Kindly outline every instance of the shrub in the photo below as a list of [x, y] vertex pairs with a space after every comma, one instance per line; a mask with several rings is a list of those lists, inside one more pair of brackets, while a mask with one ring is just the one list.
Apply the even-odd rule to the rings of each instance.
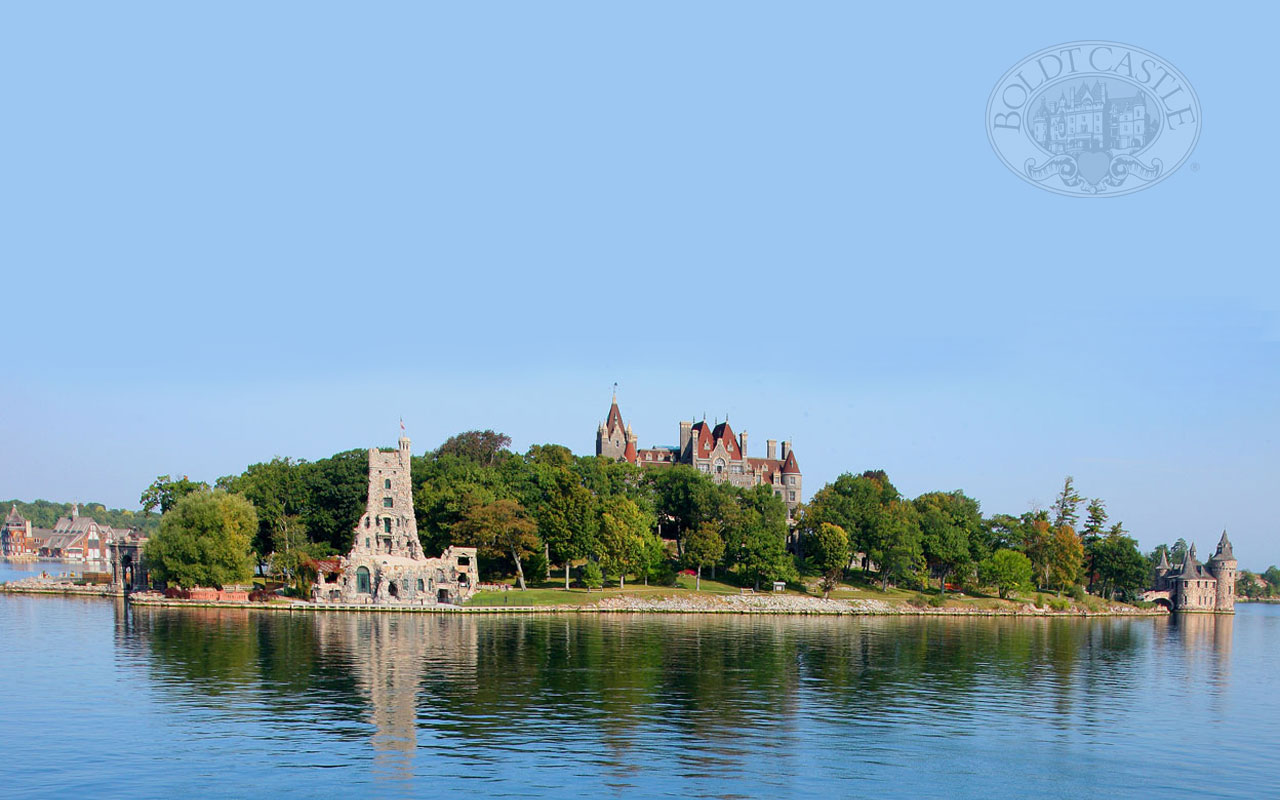
[[1064, 598], [1057, 598], [1048, 601], [1049, 608], [1055, 611], [1065, 611], [1070, 609], [1071, 605], [1070, 601]]
[[588, 590], [596, 588], [600, 588], [603, 584], [603, 573], [599, 564], [594, 561], [589, 561], [581, 568], [580, 578], [581, 582]]
[[188, 590], [178, 587], [169, 587], [164, 592], [164, 597], [171, 599], [190, 599], [190, 593]]
[[276, 596], [274, 592], [269, 592], [262, 589], [256, 589], [250, 592], [248, 596], [250, 602], [269, 602]]
[[1082, 586], [1076, 585], [1071, 587], [1069, 594], [1076, 602], [1084, 602], [1086, 598], [1086, 593]]
[[928, 601], [928, 605], [935, 608], [939, 608], [944, 606], [946, 602], [946, 598], [944, 594], [939, 594], [930, 597]]
[[917, 593], [906, 601], [910, 605], [917, 608], [923, 608], [929, 604], [930, 600], [924, 593]]
[[1047, 603], [1046, 596], [1042, 593], [1038, 593], [1033, 600], [1033, 604], [1035, 608], [1045, 608]]

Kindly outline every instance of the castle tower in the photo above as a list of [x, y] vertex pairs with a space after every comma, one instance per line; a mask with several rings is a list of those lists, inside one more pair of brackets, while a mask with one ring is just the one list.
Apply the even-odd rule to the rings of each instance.
[[357, 524], [352, 554], [376, 554], [420, 559], [424, 557], [417, 531], [412, 498], [412, 484], [410, 471], [411, 441], [402, 431], [396, 451], [384, 451], [377, 448], [369, 449], [368, 488], [366, 511]]
[[1224, 530], [1214, 555], [1210, 560], [1208, 566], [1209, 570], [1217, 580], [1215, 610], [1222, 613], [1234, 613], [1234, 605], [1235, 587], [1238, 563], [1234, 556], [1226, 531]]
[[1160, 561], [1155, 568], [1155, 579], [1154, 588], [1158, 591], [1162, 591], [1167, 589], [1168, 576], [1171, 569], [1167, 556], [1167, 550], [1162, 549]]
[[606, 419], [599, 427], [597, 431], [596, 456], [603, 456], [616, 460], [627, 460], [635, 462], [635, 435], [624, 422], [614, 393]]

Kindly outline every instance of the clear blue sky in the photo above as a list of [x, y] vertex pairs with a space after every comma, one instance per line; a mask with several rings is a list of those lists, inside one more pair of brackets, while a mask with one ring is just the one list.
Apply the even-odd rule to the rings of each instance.
[[[461, 429], [490, 427], [510, 433], [517, 448], [551, 440], [588, 454], [616, 379], [624, 413], [645, 445], [674, 442], [680, 417], [728, 415], [761, 455], [765, 438], [793, 438], [809, 494], [841, 472], [883, 467], [906, 494], [963, 488], [992, 513], [1048, 504], [1068, 473], [1148, 547], [1183, 536], [1208, 551], [1227, 527], [1246, 568], [1280, 562], [1275, 513], [1280, 352], [1274, 178], [1264, 142], [1276, 124], [1273, 6], [1085, 3], [1072, 11], [1026, 1], [998, 6], [700, 3], [118, 3], [7, 3], [0, 11], [0, 70], [5, 76], [0, 209], [3, 393], [0, 397], [0, 495], [137, 506], [138, 493], [160, 472], [211, 480], [277, 454], [309, 458], [393, 441], [402, 415], [420, 453]], [[1169, 58], [1196, 86], [1206, 120], [1193, 163], [1150, 190], [1104, 202], [1059, 197], [1019, 181], [991, 152], [982, 124], [988, 92], [1022, 56], [1052, 44], [1091, 37], [1129, 42]]]

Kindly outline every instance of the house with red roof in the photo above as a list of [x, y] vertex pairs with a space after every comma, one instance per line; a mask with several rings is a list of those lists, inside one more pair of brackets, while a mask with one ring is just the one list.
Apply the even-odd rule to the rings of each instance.
[[765, 484], [787, 504], [789, 522], [794, 523], [797, 508], [802, 501], [802, 475], [790, 440], [782, 440], [779, 454], [776, 440], [768, 439], [765, 458], [751, 457], [748, 453], [748, 434], [744, 431], [736, 436], [727, 419], [712, 426], [704, 421], [680, 421], [678, 445], [639, 448], [637, 438], [630, 425], [624, 422], [615, 394], [606, 418], [597, 429], [596, 455], [629, 462], [644, 467], [667, 466], [678, 464], [689, 465], [705, 473], [717, 483], [727, 482], [746, 489]]

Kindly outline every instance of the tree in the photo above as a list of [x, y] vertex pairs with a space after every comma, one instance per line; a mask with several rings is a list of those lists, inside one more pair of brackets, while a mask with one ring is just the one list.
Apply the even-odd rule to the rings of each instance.
[[921, 542], [927, 566], [939, 579], [940, 589], [945, 590], [947, 580], [953, 573], [966, 567], [971, 561], [970, 537], [980, 534], [982, 520], [978, 502], [958, 491], [949, 493], [935, 492], [922, 495], [913, 502], [920, 518]]
[[145, 555], [153, 576], [158, 580], [186, 588], [197, 586], [220, 586], [248, 581], [252, 576], [252, 559], [250, 544], [258, 525], [256, 513], [251, 503], [241, 495], [216, 490], [211, 492], [194, 492], [177, 501], [162, 518], [159, 532], [145, 544]]
[[209, 487], [207, 483], [191, 481], [185, 474], [180, 480], [174, 480], [168, 475], [161, 475], [140, 495], [140, 502], [145, 516], [150, 514], [153, 510], [159, 507], [162, 514], [166, 513], [175, 506], [177, 502], [192, 493], [208, 491]]
[[1084, 565], [1084, 554], [1082, 542], [1071, 526], [1062, 525], [1053, 529], [1050, 547], [1050, 562], [1049, 577], [1051, 585], [1061, 590], [1078, 583], [1082, 576]]
[[897, 584], [906, 578], [918, 574], [925, 566], [918, 515], [912, 504], [894, 500], [887, 507], [877, 535], [869, 554], [879, 567], [882, 591], [886, 591], [890, 582]]
[[521, 559], [541, 549], [536, 534], [537, 526], [517, 501], [510, 499], [501, 499], [490, 503], [473, 505], [465, 512], [455, 532], [457, 543], [478, 547], [483, 554], [510, 556], [515, 564], [518, 586], [523, 591], [526, 587]]
[[619, 577], [620, 588], [625, 588], [625, 577], [627, 573], [635, 570], [645, 556], [648, 543], [647, 539], [652, 527], [652, 519], [642, 511], [635, 502], [625, 497], [614, 497], [602, 501], [600, 517], [600, 563], [606, 573], [616, 573]]
[[1009, 593], [1030, 585], [1032, 577], [1032, 563], [1024, 554], [1007, 549], [1001, 549], [979, 564], [979, 579], [983, 584], [997, 588], [1000, 598], [1007, 599]]
[[822, 586], [824, 598], [828, 598], [842, 576], [851, 559], [851, 553], [848, 536], [844, 529], [836, 525], [824, 522], [806, 538], [806, 553], [811, 562], [819, 569], [822, 575]]
[[695, 584], [695, 590], [700, 591], [701, 568], [717, 563], [724, 556], [725, 548], [725, 543], [719, 532], [718, 528], [714, 523], [704, 522], [688, 534], [686, 538], [684, 557], [686, 563], [691, 565], [696, 569]]
[[710, 480], [690, 465], [674, 465], [660, 469], [651, 470], [648, 479], [653, 492], [655, 508], [659, 519], [664, 520], [670, 529], [670, 538], [676, 538], [679, 552], [683, 554], [684, 540], [687, 534], [707, 518], [707, 507], [714, 485]]
[[819, 490], [809, 502], [806, 512], [806, 521], [813, 530], [824, 521], [843, 527], [849, 537], [851, 550], [871, 554], [881, 548], [889, 505], [901, 499], [899, 494], [883, 470], [868, 470], [857, 476], [847, 473], [841, 475], [832, 483]]
[[601, 588], [603, 585], [603, 572], [599, 564], [594, 561], [588, 560], [582, 569], [581, 576], [582, 581], [589, 593], [593, 588]]
[[1056, 528], [1065, 525], [1074, 528], [1078, 519], [1078, 506], [1084, 500], [1075, 490], [1072, 476], [1066, 476], [1062, 490], [1055, 501], [1052, 510], [1054, 515], [1052, 525]]
[[499, 455], [511, 445], [511, 438], [507, 435], [490, 430], [479, 431], [473, 430], [450, 436], [435, 452], [437, 458], [450, 455], [469, 460], [484, 466], [492, 466]]
[[1091, 542], [1101, 538], [1104, 534], [1108, 517], [1104, 501], [1099, 498], [1092, 498], [1086, 507], [1087, 515], [1086, 522], [1080, 532], [1081, 537], [1086, 546]]
[[1136, 541], [1126, 535], [1121, 525], [1117, 523], [1104, 537], [1091, 543], [1089, 547], [1094, 571], [1097, 577], [1099, 593], [1111, 599], [1119, 592], [1127, 597], [1132, 597], [1145, 587], [1149, 579], [1149, 564], [1139, 551]]

